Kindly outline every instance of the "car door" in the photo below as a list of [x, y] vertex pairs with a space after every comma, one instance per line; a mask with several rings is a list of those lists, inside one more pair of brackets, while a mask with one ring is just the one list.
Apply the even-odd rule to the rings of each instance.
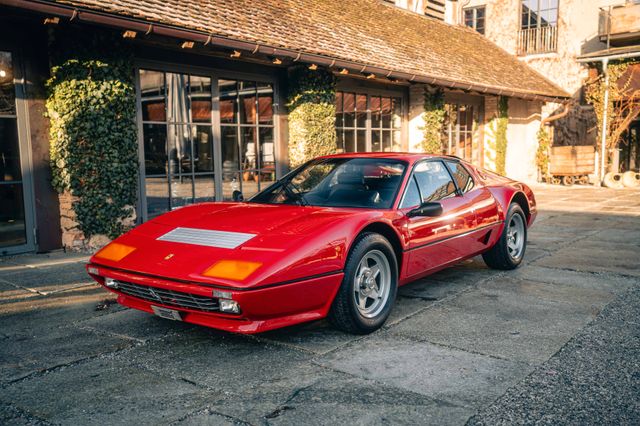
[[476, 183], [472, 175], [462, 163], [453, 159], [444, 159], [445, 164], [449, 170], [458, 189], [459, 193], [471, 206], [475, 214], [475, 221], [472, 232], [470, 232], [465, 242], [467, 249], [469, 255], [478, 253], [484, 250], [491, 239], [491, 233], [495, 231], [500, 225], [498, 205], [495, 199], [489, 190], [485, 187]]
[[425, 160], [415, 166], [408, 184], [407, 190], [401, 204], [401, 208], [405, 214], [422, 202], [440, 202], [444, 212], [436, 217], [413, 216], [407, 218], [408, 254], [405, 276], [417, 278], [439, 267], [464, 257], [468, 252], [466, 235], [475, 228], [475, 214], [473, 208], [473, 202], [459, 191], [450, 172], [442, 160]]

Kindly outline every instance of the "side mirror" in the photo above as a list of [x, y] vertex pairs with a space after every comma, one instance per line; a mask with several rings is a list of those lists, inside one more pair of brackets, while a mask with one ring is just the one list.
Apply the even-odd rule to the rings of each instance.
[[439, 216], [443, 213], [443, 209], [441, 203], [437, 202], [427, 202], [422, 204], [418, 207], [408, 212], [407, 215], [409, 217], [423, 216], [430, 217], [435, 217]]
[[242, 192], [238, 190], [234, 190], [232, 194], [232, 200], [235, 202], [240, 202], [244, 201], [244, 198]]

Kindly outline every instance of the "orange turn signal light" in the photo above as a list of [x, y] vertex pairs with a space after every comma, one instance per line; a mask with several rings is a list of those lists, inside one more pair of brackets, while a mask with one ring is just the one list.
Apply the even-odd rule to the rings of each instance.
[[259, 262], [255, 262], [238, 260], [222, 260], [217, 262], [205, 270], [202, 275], [214, 278], [219, 278], [236, 280], [240, 281], [245, 279], [263, 264]]
[[137, 249], [137, 248], [126, 245], [118, 243], [111, 243], [105, 247], [95, 254], [96, 257], [114, 261], [119, 261]]

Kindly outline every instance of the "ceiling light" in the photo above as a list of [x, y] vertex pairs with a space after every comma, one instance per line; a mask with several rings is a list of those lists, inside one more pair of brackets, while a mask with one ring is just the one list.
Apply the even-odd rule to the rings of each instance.
[[314, 71], [318, 69], [318, 66], [316, 64], [312, 64], [310, 65], [309, 65], [308, 69]]
[[0, 68], [0, 78], [5, 78], [7, 74], [5, 70], [1, 70]]
[[47, 17], [49, 18], [45, 18], [43, 23], [46, 25], [50, 24], [55, 25], [57, 25], [58, 24], [60, 20], [59, 17]]
[[367, 75], [366, 78], [368, 79], [372, 79], [376, 78], [375, 74], [371, 73]]
[[274, 57], [272, 61], [273, 64], [278, 65], [282, 64], [282, 60], [278, 59], [280, 58]]
[[349, 72], [346, 68], [342, 68], [339, 73], [343, 75], [349, 74]]
[[241, 56], [241, 52], [237, 50], [234, 50], [232, 54], [229, 56], [232, 58], [239, 58]]
[[195, 43], [192, 41], [185, 41], [181, 44], [181, 48], [186, 49], [191, 49], [194, 47]]
[[122, 37], [125, 38], [136, 38], [137, 35], [137, 31], [127, 30], [123, 32]]

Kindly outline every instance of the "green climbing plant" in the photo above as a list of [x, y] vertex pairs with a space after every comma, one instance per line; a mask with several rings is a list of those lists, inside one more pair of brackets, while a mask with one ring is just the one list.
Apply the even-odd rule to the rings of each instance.
[[429, 88], [425, 88], [424, 95], [424, 111], [422, 115], [424, 123], [422, 130], [423, 130], [422, 148], [425, 153], [438, 154], [442, 152], [442, 143], [443, 125], [445, 120], [446, 114], [444, 96], [444, 92], [440, 87], [430, 91]]
[[137, 176], [138, 170], [137, 151], [136, 108], [132, 54], [116, 35], [106, 32], [85, 33], [80, 37], [69, 29], [60, 29], [50, 33], [52, 57], [51, 76], [47, 83], [46, 113], [50, 121], [50, 155], [54, 189], [61, 193], [68, 192], [77, 198], [73, 205], [80, 228], [86, 236], [101, 234], [114, 238], [126, 230], [123, 221], [132, 215], [137, 196]]
[[507, 139], [508, 113], [508, 97], [504, 96], [500, 96], [498, 100], [496, 124], [495, 143], [496, 156], [495, 163], [497, 174], [506, 175], [506, 165]]
[[536, 163], [541, 177], [547, 180], [549, 176], [549, 164], [550, 160], [549, 153], [551, 146], [551, 138], [549, 133], [545, 127], [541, 127], [537, 132], [537, 136], [538, 146], [536, 154]]
[[320, 68], [312, 71], [303, 65], [290, 70], [289, 80], [290, 86], [287, 100], [289, 129], [289, 160], [292, 167], [299, 165], [315, 157], [334, 153], [337, 147], [336, 138], [335, 121], [336, 109], [335, 104], [336, 88], [336, 78], [330, 71]]

